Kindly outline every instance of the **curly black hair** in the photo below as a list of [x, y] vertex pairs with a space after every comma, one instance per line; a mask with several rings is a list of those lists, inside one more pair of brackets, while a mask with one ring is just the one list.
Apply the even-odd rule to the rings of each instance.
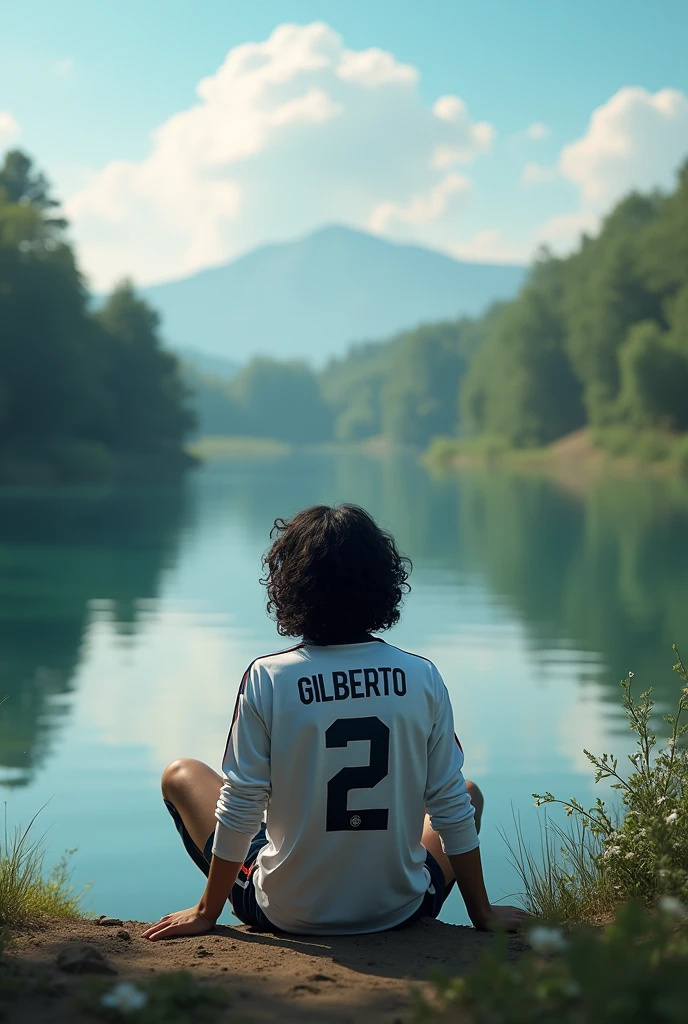
[[407, 580], [412, 567], [410, 559], [400, 554], [392, 536], [380, 528], [366, 511], [355, 505], [344, 504], [334, 507], [319, 505], [302, 510], [290, 520], [276, 519], [270, 535], [274, 542], [261, 561], [267, 576], [260, 581], [267, 589], [267, 611], [276, 621], [281, 636], [301, 636], [318, 645], [346, 642], [363, 634], [387, 629], [399, 621], [402, 598], [411, 590]]

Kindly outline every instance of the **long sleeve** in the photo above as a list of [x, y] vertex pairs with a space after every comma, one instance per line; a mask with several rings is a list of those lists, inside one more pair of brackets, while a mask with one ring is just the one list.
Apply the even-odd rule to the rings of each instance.
[[224, 780], [216, 810], [217, 823], [212, 853], [224, 860], [244, 861], [251, 840], [260, 828], [271, 787], [270, 760], [271, 739], [266, 724], [255, 706], [255, 686], [259, 683], [258, 672], [252, 677], [251, 671], [247, 670], [240, 691], [223, 761]]
[[479, 841], [474, 820], [475, 811], [469, 797], [462, 772], [464, 756], [455, 736], [453, 714], [450, 699], [445, 685], [438, 673], [438, 708], [428, 745], [428, 773], [425, 796], [425, 806], [430, 816], [432, 828], [439, 833], [445, 854], [452, 855], [466, 853], [478, 847]]

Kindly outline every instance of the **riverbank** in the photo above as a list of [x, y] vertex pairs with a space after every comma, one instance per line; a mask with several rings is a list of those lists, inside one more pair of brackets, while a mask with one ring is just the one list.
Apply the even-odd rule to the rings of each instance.
[[424, 464], [430, 469], [448, 471], [474, 467], [504, 468], [509, 470], [550, 476], [564, 483], [585, 484], [605, 474], [628, 475], [646, 474], [668, 476], [684, 475], [688, 470], [688, 450], [685, 437], [668, 438], [657, 434], [644, 435], [635, 446], [629, 436], [618, 437], [611, 432], [599, 439], [588, 428], [574, 432], [546, 446], [536, 448], [510, 449], [488, 439], [462, 440], [451, 438], [436, 438], [422, 457]]
[[[227, 995], [227, 1010], [218, 1016], [226, 1023], [279, 1021], [283, 1024], [368, 1021], [384, 1024], [406, 1024], [413, 1020], [410, 981], [428, 995], [432, 989], [427, 977], [436, 969], [453, 976], [464, 976], [495, 940], [488, 934], [427, 919], [406, 930], [371, 935], [326, 937], [272, 935], [253, 932], [244, 926], [220, 927], [207, 936], [152, 943], [140, 937], [147, 925], [139, 922], [120, 922], [105, 926], [89, 920], [47, 921], [18, 935], [5, 955], [5, 971], [0, 973], [0, 1015], [6, 1024], [93, 1024], [94, 1015], [75, 1009], [75, 1001], [92, 979], [68, 973], [56, 966], [67, 950], [87, 945], [102, 955], [107, 986], [126, 981], [140, 986], [162, 972], [188, 971], [204, 985], [218, 985]], [[510, 938], [510, 958], [517, 958], [527, 947], [524, 938]], [[13, 977], [17, 983], [8, 987], [6, 978]]]
[[382, 458], [394, 454], [405, 453], [419, 453], [416, 449], [396, 445], [384, 436], [370, 437], [358, 442], [327, 442], [297, 445], [270, 438], [235, 435], [208, 435], [199, 438], [187, 445], [187, 452], [195, 459], [202, 462], [209, 462], [247, 458], [252, 459], [260, 458], [273, 459], [300, 453], [312, 455], [365, 455]]

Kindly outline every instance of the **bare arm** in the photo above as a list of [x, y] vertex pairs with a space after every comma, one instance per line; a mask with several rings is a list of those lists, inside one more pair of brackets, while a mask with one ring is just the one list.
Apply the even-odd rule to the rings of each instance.
[[184, 935], [197, 935], [210, 931], [221, 914], [241, 867], [241, 862], [228, 861], [212, 856], [208, 879], [205, 890], [197, 906], [186, 910], [167, 915], [143, 933], [143, 937], [155, 940]]
[[498, 930], [515, 931], [520, 929], [529, 916], [524, 910], [511, 906], [491, 905], [485, 887], [479, 847], [465, 853], [452, 855], [447, 855], [470, 918], [476, 929], [494, 931]]

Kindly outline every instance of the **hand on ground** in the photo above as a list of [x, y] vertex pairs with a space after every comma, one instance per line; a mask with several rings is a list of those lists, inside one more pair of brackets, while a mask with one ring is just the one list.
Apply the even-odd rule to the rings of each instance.
[[483, 919], [473, 922], [475, 927], [480, 930], [516, 932], [521, 930], [531, 917], [526, 911], [517, 907], [509, 906], [491, 905], [489, 914]]
[[142, 937], [147, 938], [153, 941], [175, 937], [200, 935], [211, 931], [215, 924], [201, 915], [197, 907], [189, 909], [166, 915], [144, 932]]

